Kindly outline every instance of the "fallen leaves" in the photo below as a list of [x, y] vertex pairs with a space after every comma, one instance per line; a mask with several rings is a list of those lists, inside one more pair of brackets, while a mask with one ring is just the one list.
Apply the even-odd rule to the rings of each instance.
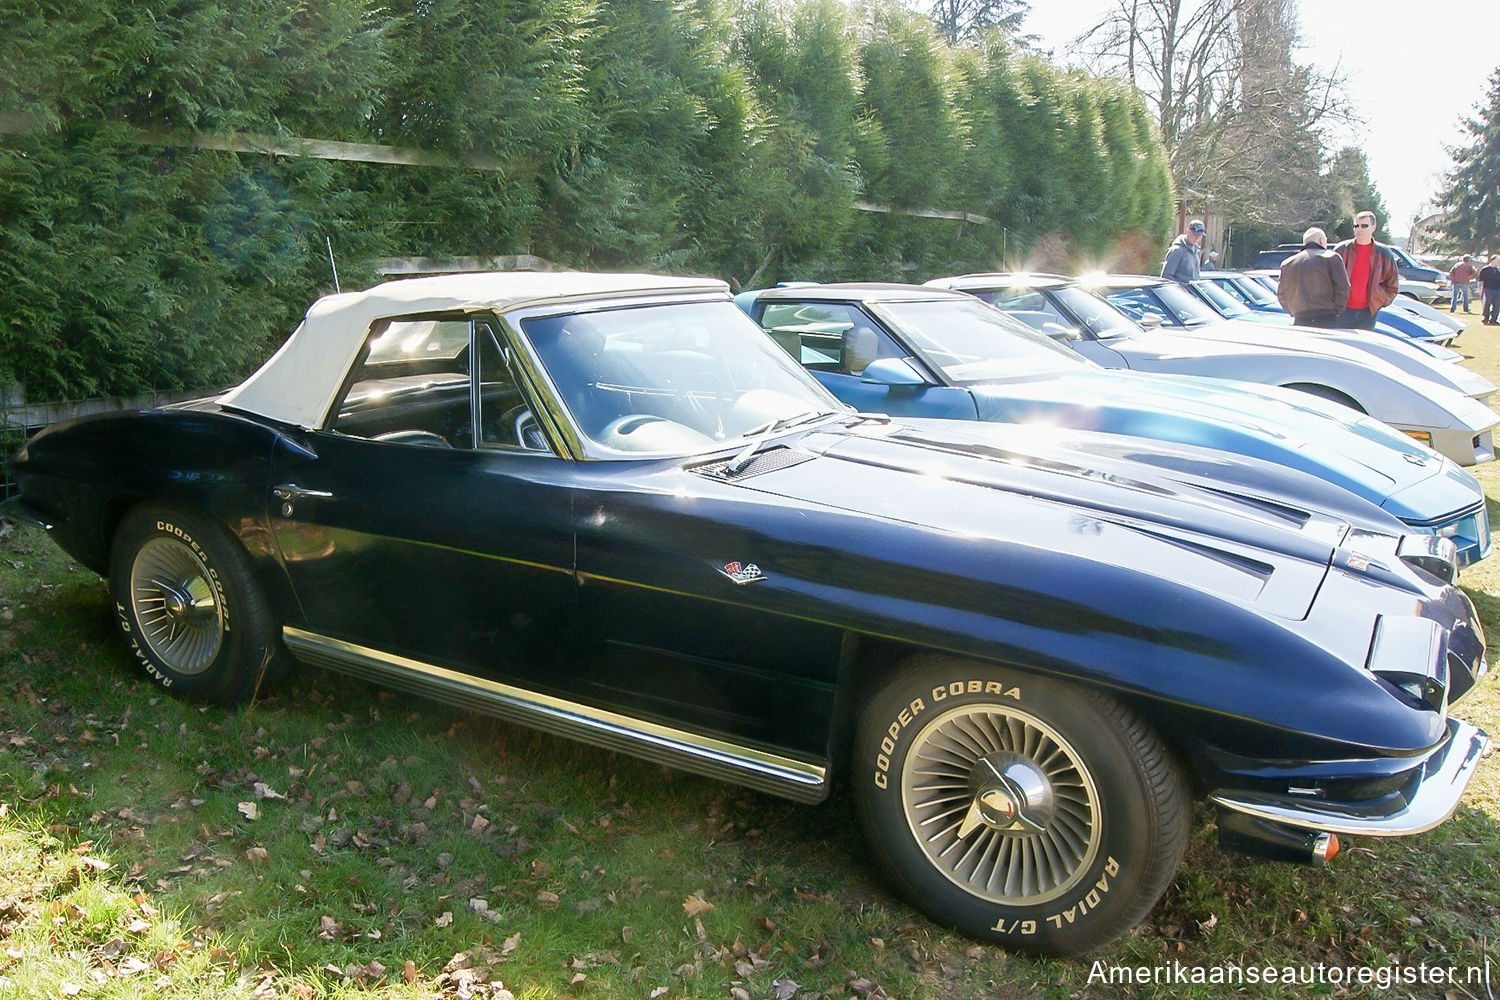
[[715, 905], [704, 898], [704, 890], [697, 890], [686, 898], [682, 904], [683, 911], [690, 916], [695, 916], [715, 909]]
[[260, 800], [280, 800], [285, 801], [287, 797], [283, 794], [263, 782], [258, 781], [253, 783], [252, 788], [255, 797]]

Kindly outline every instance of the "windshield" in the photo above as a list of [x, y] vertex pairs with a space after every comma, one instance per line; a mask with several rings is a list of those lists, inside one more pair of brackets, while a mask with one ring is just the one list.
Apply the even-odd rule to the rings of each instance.
[[1280, 306], [1275, 294], [1259, 282], [1247, 276], [1242, 276], [1219, 283], [1234, 292], [1246, 301], [1265, 306]]
[[1130, 336], [1139, 333], [1139, 326], [1128, 316], [1108, 301], [1080, 287], [1068, 286], [1056, 289], [1052, 294], [1092, 334], [1100, 340]]
[[1191, 287], [1218, 312], [1226, 318], [1240, 318], [1246, 316], [1250, 311], [1241, 299], [1223, 288], [1216, 282], [1204, 280], [1191, 282]]
[[1129, 316], [1138, 321], [1147, 313], [1160, 314], [1168, 324], [1194, 326], [1220, 321], [1222, 317], [1183, 285], [1167, 282], [1147, 287], [1121, 288], [1110, 290], [1106, 298]]
[[710, 450], [757, 434], [778, 421], [809, 423], [817, 417], [852, 412], [829, 394], [731, 302], [727, 300], [666, 303], [524, 319], [521, 327], [581, 435], [608, 452], [646, 452], [681, 455]]
[[925, 361], [941, 370], [945, 377], [954, 384], [968, 384], [987, 380], [1067, 373], [1088, 365], [1082, 358], [1019, 321], [972, 297], [932, 301], [882, 302], [878, 311], [901, 333]]

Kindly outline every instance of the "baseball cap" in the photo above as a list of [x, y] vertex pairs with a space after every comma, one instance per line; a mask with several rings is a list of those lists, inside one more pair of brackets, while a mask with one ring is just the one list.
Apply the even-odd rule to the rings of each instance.
[[1200, 220], [1195, 219], [1188, 222], [1187, 230], [1191, 233], [1199, 235], [1203, 234], [1207, 231], [1204, 223]]

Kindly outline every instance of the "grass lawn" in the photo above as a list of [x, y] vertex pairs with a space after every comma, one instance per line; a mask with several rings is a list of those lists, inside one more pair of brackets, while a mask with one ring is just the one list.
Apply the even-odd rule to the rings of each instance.
[[[1500, 775], [1487, 759], [1454, 820], [1423, 837], [1388, 841], [1350, 839], [1332, 865], [1319, 870], [1264, 863], [1219, 852], [1209, 811], [1202, 809], [1180, 876], [1145, 925], [1101, 953], [1073, 961], [1035, 959], [981, 946], [936, 927], [893, 898], [875, 875], [845, 796], [813, 809], [662, 769], [309, 669], [252, 707], [228, 711], [174, 699], [146, 681], [116, 638], [103, 581], [67, 562], [39, 532], [16, 528], [0, 537], [0, 997], [266, 998], [563, 997], [868, 998], [1223, 996], [1231, 991], [1209, 980], [1268, 967], [1304, 980], [1230, 987], [1249, 996], [1488, 997], [1487, 985], [1465, 978], [1490, 960], [1500, 911]], [[1500, 636], [1500, 554], [1462, 576], [1491, 636]], [[1500, 384], [1500, 329], [1480, 326], [1477, 309], [1458, 345], [1470, 366]], [[1500, 734], [1500, 698], [1489, 678], [1454, 713]], [[1493, 505], [1500, 496], [1500, 461], [1478, 470]], [[1109, 966], [1130, 966], [1156, 983], [1109, 982]]]

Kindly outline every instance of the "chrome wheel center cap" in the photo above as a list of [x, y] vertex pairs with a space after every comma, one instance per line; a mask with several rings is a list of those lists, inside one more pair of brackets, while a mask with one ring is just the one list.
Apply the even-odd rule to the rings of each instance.
[[193, 623], [214, 613], [213, 601], [201, 599], [193, 594], [193, 584], [183, 585], [161, 580], [151, 580], [152, 584], [160, 593], [166, 615], [173, 620]]
[[1056, 805], [1051, 783], [1031, 760], [1018, 754], [1003, 752], [989, 755], [978, 762], [970, 778], [971, 802], [958, 831], [958, 837], [965, 837], [982, 826], [1007, 834], [1028, 835], [1044, 832], [1053, 819]]
[[192, 607], [192, 600], [186, 593], [175, 587], [161, 583], [160, 587], [166, 611], [172, 618], [183, 618]]
[[998, 788], [992, 788], [976, 796], [975, 803], [984, 822], [990, 826], [1001, 827], [1010, 825], [1019, 813], [1017, 804], [1008, 791]]

